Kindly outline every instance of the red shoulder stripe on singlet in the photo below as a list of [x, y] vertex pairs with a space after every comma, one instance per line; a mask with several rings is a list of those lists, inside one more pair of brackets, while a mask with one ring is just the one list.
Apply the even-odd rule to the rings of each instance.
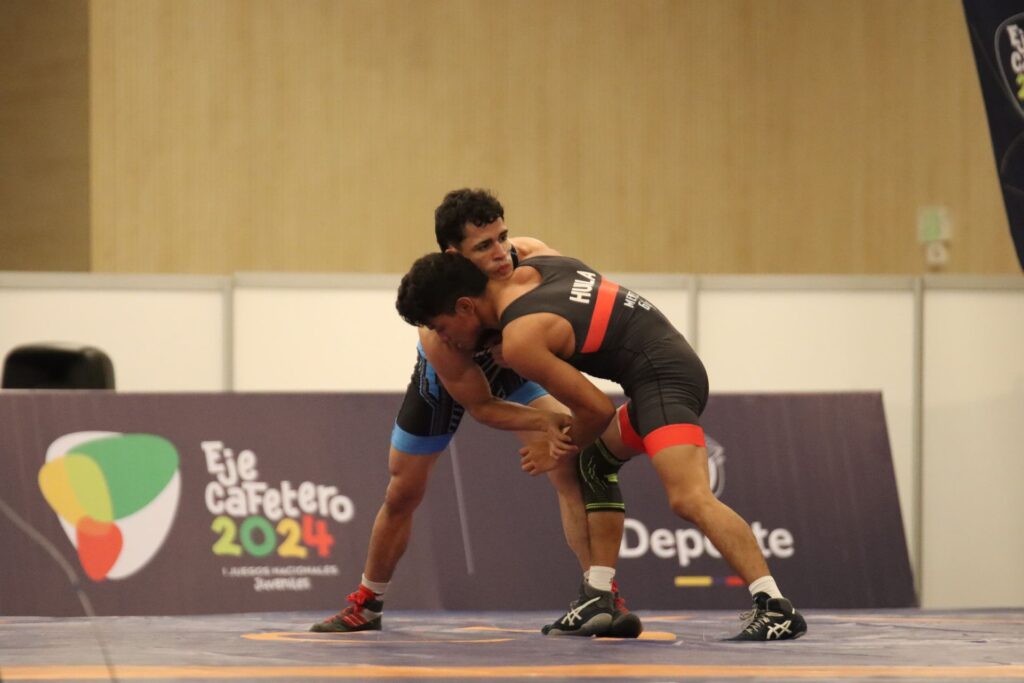
[[594, 311], [591, 318], [586, 339], [580, 353], [590, 353], [598, 350], [603, 342], [608, 326], [616, 296], [620, 285], [603, 278], [597, 293]]

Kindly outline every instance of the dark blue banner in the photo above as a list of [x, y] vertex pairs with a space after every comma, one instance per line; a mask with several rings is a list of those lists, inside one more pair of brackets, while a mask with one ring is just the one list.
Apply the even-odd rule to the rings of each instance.
[[997, 167], [1011, 234], [1019, 261], [1024, 269], [1024, 0], [963, 0], [965, 14], [986, 108]]
[[[359, 581], [373, 522], [387, 485], [387, 443], [401, 394], [136, 394], [81, 392], [4, 392], [0, 398], [0, 501], [15, 511], [22, 523], [0, 514], [0, 615], [80, 615], [71, 577], [81, 586], [100, 615], [188, 614], [336, 609]], [[748, 520], [780, 586], [800, 607], [907, 607], [915, 603], [881, 397], [876, 394], [712, 395], [702, 421], [707, 432], [713, 491]], [[522, 474], [514, 435], [484, 428], [467, 418], [446, 455], [437, 464], [409, 546], [387, 596], [395, 609], [559, 609], [575, 594], [581, 571], [563, 539], [556, 497], [546, 478]], [[620, 472], [628, 512], [617, 577], [632, 606], [638, 609], [708, 609], [744, 607], [749, 601], [746, 588], [703, 534], [671, 512], [662, 486], [646, 457], [637, 457]]]

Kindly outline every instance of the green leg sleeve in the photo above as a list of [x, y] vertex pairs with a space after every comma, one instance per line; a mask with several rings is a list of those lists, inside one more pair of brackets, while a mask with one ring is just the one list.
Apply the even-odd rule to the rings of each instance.
[[587, 513], [598, 511], [610, 511], [625, 512], [624, 502], [618, 484], [618, 472], [624, 462], [618, 459], [610, 452], [600, 438], [580, 453], [579, 460], [579, 475], [583, 499]]

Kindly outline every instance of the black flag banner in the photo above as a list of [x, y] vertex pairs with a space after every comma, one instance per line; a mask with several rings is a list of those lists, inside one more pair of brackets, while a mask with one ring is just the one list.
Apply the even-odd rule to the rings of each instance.
[[1011, 234], [1020, 264], [1024, 269], [1024, 0], [962, 0], [986, 109], [994, 152]]

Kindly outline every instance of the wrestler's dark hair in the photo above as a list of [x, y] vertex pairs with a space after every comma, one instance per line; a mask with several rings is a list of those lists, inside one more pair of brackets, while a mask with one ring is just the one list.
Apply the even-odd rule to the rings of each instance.
[[480, 227], [487, 225], [504, 216], [504, 210], [499, 201], [488, 190], [463, 188], [449, 192], [435, 211], [435, 233], [438, 245], [442, 251], [449, 247], [457, 247], [465, 237], [465, 227], [467, 223]]
[[441, 314], [454, 314], [457, 300], [462, 297], [478, 297], [484, 293], [488, 280], [487, 276], [470, 261], [458, 253], [432, 253], [418, 259], [401, 281], [396, 300], [396, 308], [403, 319], [411, 325], [428, 325], [432, 319]]

